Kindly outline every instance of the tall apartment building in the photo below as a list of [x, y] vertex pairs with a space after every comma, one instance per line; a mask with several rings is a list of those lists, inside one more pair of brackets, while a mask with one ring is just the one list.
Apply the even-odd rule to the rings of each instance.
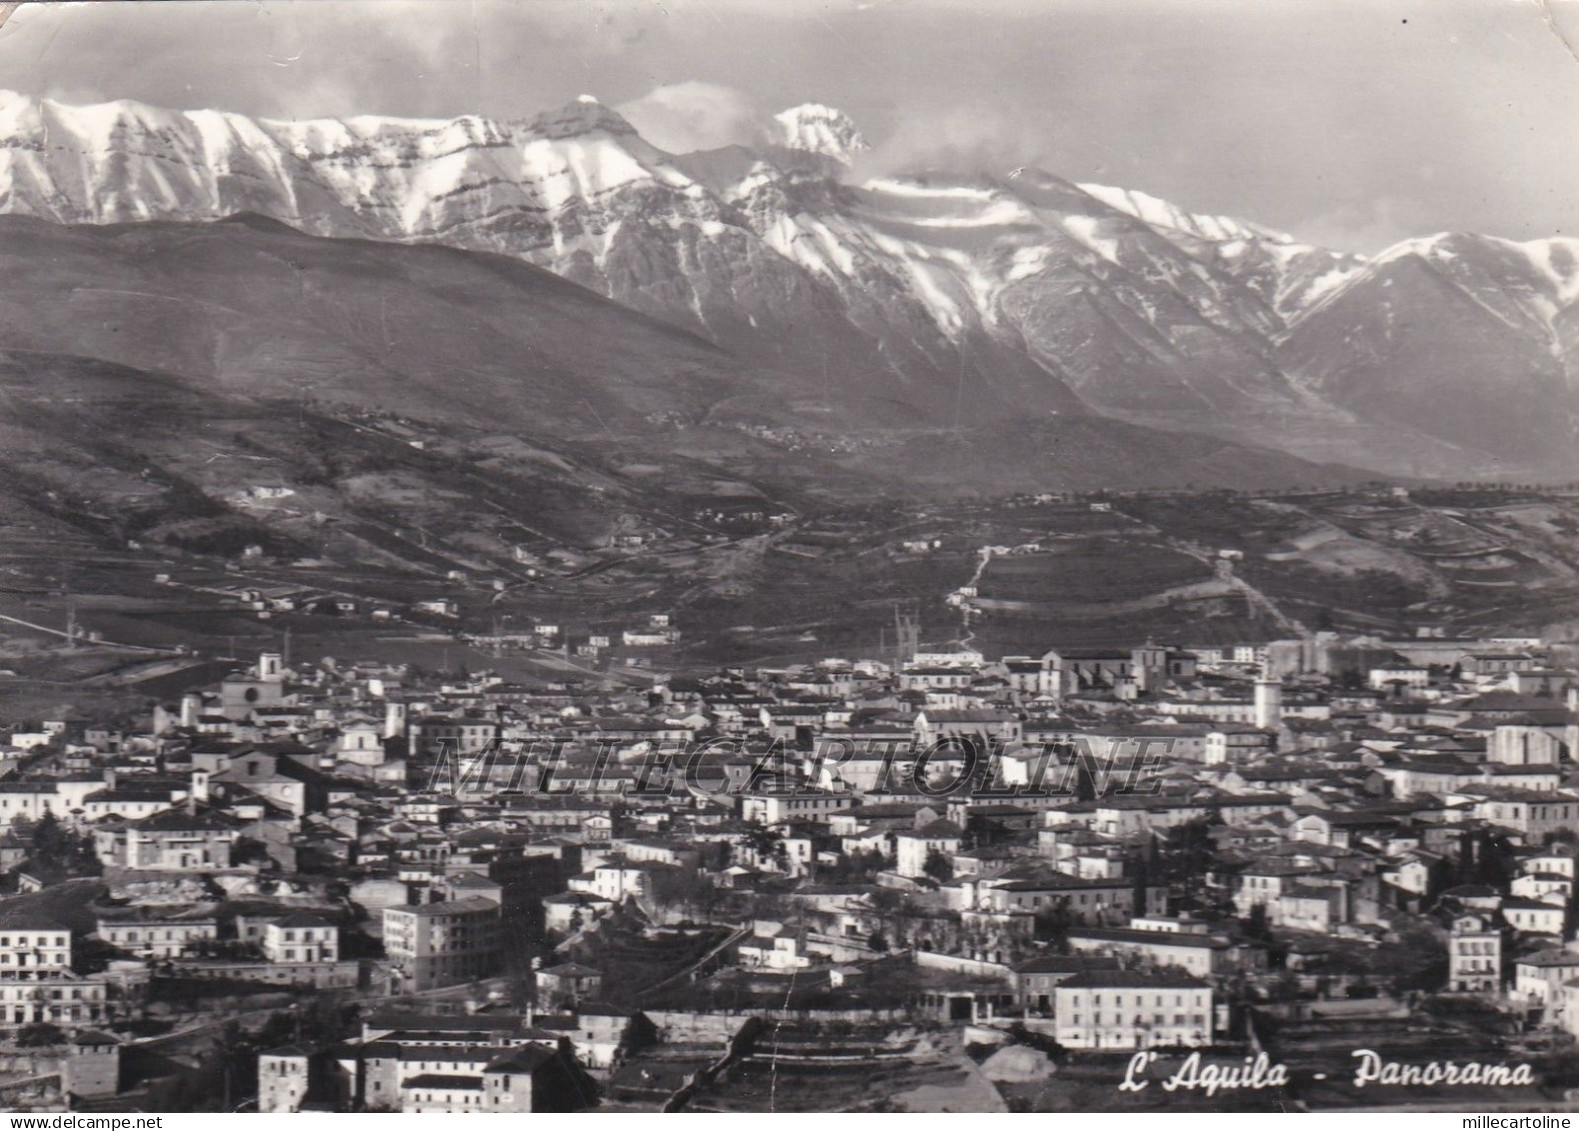
[[500, 904], [478, 896], [444, 902], [386, 908], [383, 917], [384, 945], [400, 992], [415, 992], [465, 982], [494, 973], [500, 950]]

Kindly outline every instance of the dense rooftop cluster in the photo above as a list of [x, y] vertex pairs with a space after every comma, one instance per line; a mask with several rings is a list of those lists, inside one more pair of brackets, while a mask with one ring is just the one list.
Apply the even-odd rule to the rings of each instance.
[[228, 1019], [252, 1023], [259, 1110], [544, 1111], [607, 1105], [748, 1107], [752, 1073], [794, 1069], [794, 1042], [760, 1046], [751, 1027], [771, 1018], [818, 1044], [836, 1023], [852, 1062], [957, 1063], [964, 1031], [1069, 1057], [1147, 1049], [1301, 1048], [1306, 1026], [1364, 1015], [1373, 1049], [1420, 1029], [1422, 999], [1471, 1014], [1480, 1040], [1528, 1028], [1579, 1036], [1579, 947], [1574, 946], [1579, 685], [1564, 648], [1535, 638], [1386, 640], [1321, 634], [1306, 639], [1195, 648], [1146, 642], [1127, 650], [1066, 649], [994, 659], [964, 648], [921, 649], [894, 662], [840, 660], [629, 683], [511, 682], [490, 673], [435, 678], [384, 663], [294, 663], [275, 653], [136, 719], [44, 722], [4, 734], [0, 858], [10, 895], [0, 903], [0, 1026], [59, 1069], [36, 1102], [115, 1105], [161, 1084], [122, 1065], [121, 1043], [154, 1035], [180, 1049]]

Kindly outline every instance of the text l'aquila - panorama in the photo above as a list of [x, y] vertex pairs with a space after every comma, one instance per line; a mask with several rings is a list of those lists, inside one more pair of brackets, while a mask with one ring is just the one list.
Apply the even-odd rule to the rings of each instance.
[[[1360, 1049], [1351, 1054], [1357, 1060], [1352, 1083], [1358, 1088], [1368, 1085], [1427, 1087], [1445, 1085], [1518, 1086], [1534, 1084], [1533, 1070], [1527, 1062], [1513, 1066], [1475, 1062], [1432, 1062], [1409, 1064], [1386, 1060], [1374, 1050]], [[1266, 1053], [1244, 1058], [1243, 1064], [1218, 1064], [1205, 1062], [1199, 1052], [1191, 1053], [1173, 1074], [1160, 1082], [1164, 1091], [1204, 1091], [1209, 1097], [1220, 1091], [1255, 1090], [1284, 1087], [1290, 1082], [1286, 1065], [1271, 1062]], [[1146, 1073], [1159, 1056], [1154, 1052], [1138, 1052], [1131, 1058], [1119, 1090], [1137, 1092], [1150, 1086]]]

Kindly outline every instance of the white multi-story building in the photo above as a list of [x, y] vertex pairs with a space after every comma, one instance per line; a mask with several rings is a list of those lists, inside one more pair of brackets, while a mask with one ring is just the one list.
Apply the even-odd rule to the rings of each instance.
[[853, 806], [857, 800], [853, 795], [827, 792], [810, 788], [780, 792], [755, 792], [743, 796], [741, 801], [742, 817], [746, 820], [772, 826], [794, 820], [825, 821], [834, 813]]
[[1550, 1008], [1559, 1004], [1564, 985], [1579, 978], [1579, 952], [1561, 948], [1553, 948], [1516, 959], [1514, 967], [1515, 977], [1514, 992], [1529, 1006], [1539, 1005]]
[[1503, 765], [1555, 765], [1562, 759], [1563, 745], [1561, 739], [1549, 729], [1539, 725], [1510, 724], [1497, 725], [1489, 738], [1487, 756], [1489, 761]]
[[499, 951], [500, 904], [478, 896], [459, 900], [413, 906], [385, 908], [383, 919], [383, 938], [390, 965], [402, 992], [416, 992], [469, 981], [493, 973]]
[[1053, 988], [1057, 1041], [1068, 1048], [1097, 1049], [1127, 1049], [1168, 1046], [1201, 1046], [1213, 1042], [1213, 990], [1204, 982], [1185, 973], [1163, 969], [1155, 971], [1104, 970], [1078, 973]]
[[303, 913], [295, 913], [269, 923], [264, 928], [260, 946], [269, 962], [284, 964], [335, 962], [339, 959], [339, 931], [337, 927], [315, 916]]
[[0, 912], [0, 1027], [18, 1026], [41, 1022], [65, 1026], [100, 1023], [104, 1020], [106, 989], [104, 981], [77, 975], [71, 971], [72, 943], [70, 930], [63, 925], [25, 910], [6, 915]]
[[0, 926], [0, 976], [56, 973], [69, 970], [72, 951], [70, 929], [45, 919], [29, 917], [10, 925]]
[[258, 1060], [258, 1090], [257, 1111], [264, 1114], [298, 1113], [309, 1092], [311, 1060], [310, 1050], [296, 1046], [284, 1046], [260, 1054]]
[[98, 920], [96, 932], [101, 940], [121, 950], [147, 958], [176, 958], [185, 955], [192, 946], [202, 941], [218, 939], [217, 924], [214, 919], [178, 919], [137, 918], [120, 920]]
[[1502, 936], [1500, 931], [1489, 919], [1476, 915], [1463, 915], [1453, 921], [1449, 949], [1449, 992], [1500, 994], [1502, 984], [1501, 967]]
[[1533, 790], [1528, 788], [1488, 785], [1463, 787], [1458, 794], [1450, 795], [1450, 801], [1467, 800], [1473, 804], [1472, 816], [1491, 823], [1514, 829], [1533, 839], [1544, 837], [1548, 833], [1571, 827], [1579, 817], [1579, 796], [1563, 790]]
[[1516, 898], [1505, 899], [1500, 910], [1504, 918], [1513, 930], [1522, 934], [1562, 935], [1566, 911], [1562, 903], [1556, 903], [1536, 898]]

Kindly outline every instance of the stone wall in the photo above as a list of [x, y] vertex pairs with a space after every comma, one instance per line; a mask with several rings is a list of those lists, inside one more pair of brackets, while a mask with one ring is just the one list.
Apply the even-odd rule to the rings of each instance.
[[694, 1012], [674, 1010], [642, 1010], [643, 1014], [650, 1019], [666, 1043], [722, 1043], [730, 1040], [749, 1019], [755, 1017], [767, 1021], [784, 1021], [807, 1025], [853, 1024], [898, 1025], [914, 1022], [912, 1011], [900, 1009], [787, 1010], [767, 1008], [732, 1012]]

